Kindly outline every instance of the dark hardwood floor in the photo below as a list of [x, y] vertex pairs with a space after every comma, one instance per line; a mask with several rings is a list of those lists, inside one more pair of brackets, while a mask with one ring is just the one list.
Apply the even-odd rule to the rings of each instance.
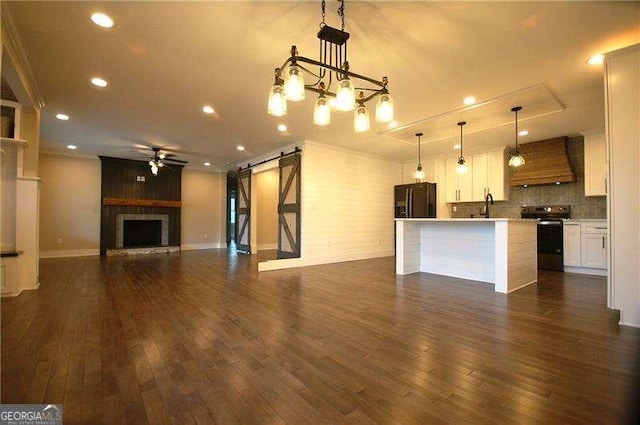
[[304, 424], [352, 423], [414, 424], [575, 424], [626, 424], [638, 381], [636, 362], [640, 357], [640, 330], [617, 326], [617, 313], [606, 308], [605, 279], [541, 271], [539, 283], [507, 296], [495, 293], [491, 285], [419, 273], [402, 277], [395, 275], [393, 257], [257, 274], [256, 259], [216, 250], [134, 257], [55, 259], [41, 260], [41, 289], [2, 300], [1, 403], [63, 403], [65, 423], [198, 424], [271, 423]]

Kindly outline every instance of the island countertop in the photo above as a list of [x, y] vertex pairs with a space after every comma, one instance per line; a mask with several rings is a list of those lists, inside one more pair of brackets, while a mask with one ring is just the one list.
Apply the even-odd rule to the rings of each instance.
[[395, 221], [420, 222], [537, 222], [537, 219], [506, 218], [494, 218], [489, 218], [396, 218]]

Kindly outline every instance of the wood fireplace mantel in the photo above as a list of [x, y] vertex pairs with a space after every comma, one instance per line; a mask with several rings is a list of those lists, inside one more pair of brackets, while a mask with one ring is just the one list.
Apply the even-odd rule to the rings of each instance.
[[152, 207], [160, 207], [181, 208], [181, 201], [158, 200], [140, 199], [111, 198], [103, 198], [103, 205], [120, 206]]

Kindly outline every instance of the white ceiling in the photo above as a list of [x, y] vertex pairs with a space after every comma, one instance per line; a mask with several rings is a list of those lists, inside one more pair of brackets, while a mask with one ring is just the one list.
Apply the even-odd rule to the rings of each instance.
[[[468, 152], [498, 145], [514, 145], [510, 106], [499, 117], [499, 106], [507, 107], [511, 99], [523, 102], [522, 126], [531, 132], [522, 143], [604, 127], [602, 67], [585, 65], [587, 57], [640, 42], [640, 2], [346, 2], [346, 31], [350, 32], [349, 59], [352, 71], [378, 79], [387, 76], [401, 128], [391, 132], [382, 124], [372, 121], [372, 130], [365, 134], [354, 133], [352, 113], [334, 112], [329, 128], [314, 127], [311, 119], [314, 95], [299, 103], [288, 102], [288, 115], [279, 119], [266, 114], [266, 102], [275, 67], [282, 65], [294, 43], [302, 56], [317, 58], [320, 2], [278, 2], [256, 1], [203, 2], [19, 2], [8, 5], [45, 104], [41, 134], [42, 151], [65, 152], [67, 143], [77, 144], [79, 155], [103, 155], [144, 160], [144, 146], [156, 146], [176, 150], [178, 158], [190, 161], [188, 167], [204, 169], [202, 161], [211, 161], [216, 169], [231, 169], [237, 163], [288, 144], [305, 139], [400, 160], [416, 157], [414, 130], [424, 131], [423, 155], [447, 154], [460, 133], [456, 123], [462, 115], [467, 121], [464, 143]], [[547, 114], [528, 114], [531, 98], [509, 98], [529, 87], [544, 87], [562, 106]], [[88, 19], [95, 10], [109, 14], [116, 23], [110, 30], [97, 27]], [[327, 1], [327, 24], [339, 28], [335, 1]], [[472, 94], [483, 104], [467, 111], [461, 110], [463, 97]], [[101, 76], [109, 81], [107, 89], [97, 89], [88, 83], [92, 76]], [[203, 104], [212, 104], [220, 114], [213, 117], [200, 112]], [[276, 125], [284, 122], [289, 128], [287, 134], [278, 133]], [[60, 111], [72, 116], [65, 122], [54, 119]], [[248, 147], [244, 153], [236, 150], [238, 143]], [[439, 131], [430, 138], [431, 124]]]

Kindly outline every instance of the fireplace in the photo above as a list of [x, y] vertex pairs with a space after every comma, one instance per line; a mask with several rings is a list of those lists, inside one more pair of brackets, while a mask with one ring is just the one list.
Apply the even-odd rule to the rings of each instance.
[[161, 244], [162, 226], [162, 220], [124, 220], [123, 237], [123, 248], [136, 247], [145, 247], [160, 246]]
[[126, 248], [149, 247], [168, 246], [169, 222], [169, 218], [168, 214], [116, 214], [116, 248]]

